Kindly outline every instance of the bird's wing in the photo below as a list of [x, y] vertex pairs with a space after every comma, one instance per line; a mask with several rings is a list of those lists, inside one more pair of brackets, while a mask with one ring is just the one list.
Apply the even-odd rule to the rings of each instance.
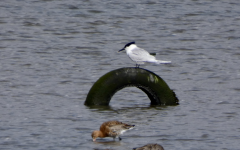
[[115, 126], [110, 126], [109, 128], [112, 134], [115, 135], [115, 134], [118, 135], [120, 134], [122, 130], [123, 130], [122, 125], [113, 125]]
[[100, 130], [108, 136], [114, 137], [118, 135], [120, 132], [117, 127], [117, 126], [121, 126], [122, 123], [118, 121], [109, 121], [104, 123], [103, 123], [100, 128]]
[[129, 56], [129, 57], [135, 61], [148, 61], [150, 59], [155, 59], [155, 57], [151, 55], [145, 50], [137, 47], [138, 48], [133, 49], [132, 52]]

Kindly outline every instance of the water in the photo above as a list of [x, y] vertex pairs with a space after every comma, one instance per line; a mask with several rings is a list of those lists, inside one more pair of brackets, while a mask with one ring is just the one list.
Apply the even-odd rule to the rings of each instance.
[[[240, 66], [239, 38], [240, 32], [240, 2], [236, 0], [230, 1], [200, 1], [196, 0], [160, 1], [149, 0], [141, 1], [120, 1], [122, 2], [87, 0], [83, 1], [71, 0], [66, 1], [58, 0], [27, 0], [1, 0], [0, 5], [0, 127], [0, 150], [32, 149], [113, 149], [118, 150], [129, 149], [151, 143], [161, 144], [166, 150], [204, 150], [208, 149], [229, 150], [238, 150], [240, 137], [239, 116], [240, 100]], [[136, 66], [124, 53], [117, 53], [125, 44], [134, 40], [139, 47], [151, 52], [158, 52], [157, 59], [173, 61], [171, 65], [150, 65], [141, 67], [154, 72], [163, 78], [176, 93], [180, 101], [180, 105], [164, 107], [151, 107], [149, 98], [137, 88], [126, 88], [116, 93], [112, 99], [109, 107], [90, 108], [83, 105], [88, 92], [95, 81], [107, 72], [119, 68]], [[102, 122], [115, 119], [136, 125], [135, 129], [125, 133], [122, 141], [114, 141], [110, 138], [100, 139], [95, 142], [91, 141], [91, 131], [98, 129]]]

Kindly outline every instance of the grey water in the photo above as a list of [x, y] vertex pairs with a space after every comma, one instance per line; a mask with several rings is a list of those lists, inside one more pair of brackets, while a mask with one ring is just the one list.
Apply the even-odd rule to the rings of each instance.
[[[100, 1], [94, 0], [0, 0], [0, 150], [6, 150], [27, 149], [32, 150], [48, 149], [55, 150], [63, 149], [72, 150], [78, 149], [85, 150], [107, 149], [120, 150], [132, 149], [150, 143], [157, 143], [161, 145], [167, 150], [240, 150], [240, 143], [240, 27], [240, 1], [210, 0], [206, 1], [194, 0], [145, 0], [137, 1], [133, 0], [113, 1], [104, 0]], [[172, 64], [158, 65], [150, 64], [141, 67], [149, 70], [162, 77], [178, 97], [180, 105], [176, 106], [150, 106], [150, 101], [145, 93], [134, 87], [126, 88], [117, 92], [111, 100], [109, 107], [100, 107], [90, 108], [83, 104], [91, 87], [101, 76], [115, 69], [126, 67], [134, 67], [135, 65], [127, 56], [125, 52], [117, 53], [127, 42], [135, 41], [138, 46], [150, 52], [157, 53], [156, 58], [162, 60], [171, 60]], [[136, 125], [134, 129], [123, 134], [121, 141], [113, 141], [112, 138], [99, 139], [92, 143], [91, 132], [99, 128], [102, 123], [109, 120], [117, 120]]]

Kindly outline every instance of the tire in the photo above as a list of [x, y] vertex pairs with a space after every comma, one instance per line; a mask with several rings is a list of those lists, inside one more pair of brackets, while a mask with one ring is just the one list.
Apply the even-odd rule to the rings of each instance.
[[111, 71], [104, 75], [100, 78], [95, 83], [90, 90], [87, 96], [86, 100], [84, 104], [88, 106], [101, 105], [105, 106], [109, 105], [111, 99], [114, 94], [118, 91], [126, 87], [132, 86], [140, 89], [147, 94], [151, 102], [151, 105], [178, 105], [179, 101], [175, 94], [169, 87], [163, 79], [154, 73], [150, 71], [140, 68], [122, 68], [115, 70]]

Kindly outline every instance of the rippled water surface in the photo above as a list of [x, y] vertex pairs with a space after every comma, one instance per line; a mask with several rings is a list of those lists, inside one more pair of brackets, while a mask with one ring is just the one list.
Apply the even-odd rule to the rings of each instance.
[[[86, 150], [103, 149], [125, 150], [151, 143], [161, 144], [166, 150], [205, 150], [209, 149], [228, 150], [238, 150], [240, 138], [240, 97], [240, 5], [239, 1], [210, 0], [206, 1], [194, 0], [178, 0], [164, 1], [150, 0], [136, 1], [130, 0], [126, 1], [68, 0], [0, 0], [0, 7], [0, 145], [0, 150], [31, 149], [49, 149], [53, 150], [66, 149], [82, 149]], [[100, 107], [90, 108], [83, 105], [89, 90], [94, 83], [100, 77], [109, 71], [124, 67], [132, 67], [136, 65], [123, 53], [117, 53], [127, 42], [135, 41], [138, 46], [152, 52], [157, 52], [157, 59], [173, 61], [168, 65], [148, 65], [142, 67], [160, 75], [175, 92], [180, 101], [180, 105], [174, 106], [151, 107], [149, 98], [141, 91], [133, 87], [124, 89], [116, 93], [111, 100], [109, 107]], [[137, 125], [134, 129], [124, 134], [121, 141], [114, 141], [110, 138], [100, 139], [95, 142], [91, 141], [91, 131], [98, 129], [102, 122], [115, 119]]]

